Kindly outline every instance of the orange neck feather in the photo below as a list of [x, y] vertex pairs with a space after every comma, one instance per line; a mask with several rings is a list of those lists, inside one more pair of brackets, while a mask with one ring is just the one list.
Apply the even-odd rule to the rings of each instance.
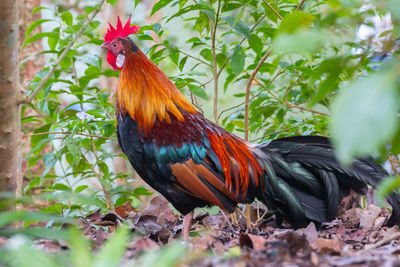
[[117, 105], [120, 112], [124, 114], [128, 113], [130, 117], [137, 121], [139, 128], [146, 132], [151, 129], [157, 119], [163, 121], [170, 122], [173, 115], [178, 120], [183, 122], [184, 119], [178, 107], [183, 109], [190, 113], [195, 114], [197, 112], [184, 96], [160, 69], [139, 50], [136, 51], [126, 55], [124, 66], [121, 72], [118, 84], [117, 95]]

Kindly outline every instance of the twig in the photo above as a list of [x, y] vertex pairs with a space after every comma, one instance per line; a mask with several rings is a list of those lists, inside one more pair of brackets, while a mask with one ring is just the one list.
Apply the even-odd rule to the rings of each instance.
[[104, 4], [105, 0], [101, 0], [99, 4], [99, 8], [94, 11], [93, 11], [92, 15], [88, 20], [85, 25], [83, 25], [75, 36], [67, 45], [64, 49], [64, 50], [59, 57], [56, 62], [45, 76], [41, 81], [37, 88], [33, 91], [31, 95], [27, 96], [24, 100], [23, 103], [28, 103], [32, 101], [48, 81], [54, 73], [56, 69], [68, 53], [72, 47], [87, 28], [101, 9], [101, 6]]
[[[232, 56], [228, 56], [224, 63], [220, 69], [218, 73], [217, 78], [219, 77], [229, 61], [231, 57]], [[267, 15], [264, 15], [259, 18], [259, 19], [254, 25], [250, 31], [251, 32], [253, 32], [255, 29], [261, 22], [266, 16]], [[212, 78], [204, 83], [204, 85], [206, 85], [215, 79], [213, 78]], [[247, 39], [245, 36], [240, 42], [239, 44], [241, 44]]]
[[276, 131], [263, 136], [250, 141], [251, 143], [256, 142], [269, 136], [279, 133], [287, 131], [301, 126], [307, 122], [309, 120], [305, 120], [300, 123], [294, 126], [287, 128], [279, 130]]
[[[107, 208], [112, 209], [114, 209], [113, 203], [108, 191], [104, 183], [103, 182], [104, 177], [101, 177], [101, 173], [99, 173], [96, 172], [94, 167], [88, 162], [89, 164], [89, 166], [95, 175], [101, 185], [104, 195], [107, 207]], [[98, 155], [96, 147], [94, 143], [94, 141], [93, 137], [91, 137], [91, 141], [93, 149], [93, 154], [95, 158], [95, 162], [96, 164], [99, 160], [98, 159]], [[99, 167], [100, 172], [101, 172], [101, 169]]]
[[277, 10], [271, 6], [272, 5], [265, 0], [262, 1], [277, 15], [280, 20], [284, 19], [283, 18]]
[[[75, 65], [75, 63], [73, 60], [72, 64], [72, 68], [73, 74], [75, 81], [76, 85], [80, 87], [79, 79], [77, 73]], [[84, 110], [83, 104], [81, 99], [80, 100], [80, 104], [79, 102], [81, 110], [81, 111], [85, 111]]]
[[56, 123], [56, 121], [55, 121], [50, 117], [48, 116], [44, 113], [38, 108], [37, 109], [36, 105], [32, 104], [31, 106], [34, 111], [41, 117], [46, 120], [48, 120], [53, 123]]
[[210, 67], [214, 67], [211, 64], [197, 57], [190, 55], [190, 54], [180, 50], [178, 50], [181, 54], [185, 55], [202, 63]]
[[255, 77], [262, 65], [266, 60], [269, 56], [272, 50], [272, 47], [268, 49], [265, 54], [256, 67], [252, 73], [248, 81], [246, 89], [245, 102], [245, 112], [244, 116], [245, 124], [245, 140], [248, 141], [249, 129], [248, 130], [249, 118], [249, 105], [250, 91], [252, 83]]
[[362, 254], [364, 252], [368, 251], [372, 249], [377, 248], [391, 241], [400, 237], [400, 232], [397, 232], [392, 235], [373, 244], [365, 246], [365, 248], [357, 252], [357, 254]]
[[[276, 78], [280, 75], [284, 73], [284, 71], [280, 71], [271, 79], [267, 85], [262, 88], [259, 92], [250, 98], [250, 100], [252, 100], [257, 97], [266, 90], [268, 90], [270, 92], [268, 89], [268, 88]], [[222, 114], [233, 109], [240, 107], [240, 106], [245, 104], [247, 102], [243, 102], [241, 103], [231, 107], [224, 110], [219, 114], [219, 119], [222, 115]], [[255, 78], [254, 80], [259, 84], [261, 85], [261, 83]]]
[[113, 140], [117, 140], [117, 138], [111, 137], [101, 136], [89, 134], [81, 133], [74, 133], [69, 131], [65, 132], [62, 131], [58, 132], [45, 132], [37, 133], [25, 134], [22, 136], [37, 136], [41, 135], [56, 134], [60, 134], [71, 135], [71, 134], [84, 136], [88, 137], [99, 138]]
[[[214, 106], [213, 111], [215, 122], [218, 126], [219, 125], [218, 114], [218, 77], [218, 69], [216, 57], [216, 52], [215, 43], [216, 33], [218, 22], [221, 4], [221, 0], [218, 0], [218, 5], [217, 10], [214, 27], [211, 27], [211, 40], [212, 44], [213, 62], [214, 85]], [[210, 18], [209, 19], [211, 25], [211, 21], [212, 22]]]
[[388, 159], [390, 163], [392, 170], [394, 173], [394, 174], [398, 175], [399, 173], [398, 171], [395, 163], [397, 163], [398, 165], [399, 161], [398, 161], [393, 158], [394, 157], [389, 155]]
[[302, 106], [290, 103], [284, 103], [287, 107], [292, 108], [300, 109], [300, 110], [309, 112], [323, 116], [328, 117], [329, 117], [329, 115], [325, 113], [321, 112], [311, 109], [306, 108]]
[[302, 7], [305, 1], [306, 0], [302, 0], [297, 7], [296, 10], [300, 10]]

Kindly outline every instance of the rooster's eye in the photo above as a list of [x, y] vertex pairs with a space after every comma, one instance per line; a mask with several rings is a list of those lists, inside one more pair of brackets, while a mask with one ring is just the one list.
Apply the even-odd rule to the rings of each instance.
[[115, 44], [114, 42], [112, 45], [113, 48], [116, 48], [117, 46], [116, 42]]

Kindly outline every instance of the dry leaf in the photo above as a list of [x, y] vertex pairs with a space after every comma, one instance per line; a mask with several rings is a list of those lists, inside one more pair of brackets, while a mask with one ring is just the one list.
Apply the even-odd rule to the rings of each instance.
[[306, 239], [309, 243], [314, 240], [318, 238], [318, 233], [315, 226], [314, 222], [310, 222], [304, 230], [304, 234]]
[[339, 254], [344, 246], [342, 242], [338, 240], [321, 238], [316, 239], [310, 243], [310, 247], [315, 251], [324, 253]]
[[245, 247], [246, 246], [252, 249], [259, 250], [264, 249], [266, 240], [264, 237], [250, 234], [240, 234], [239, 237], [239, 244], [241, 248]]
[[156, 216], [157, 218], [157, 222], [161, 225], [171, 224], [175, 223], [177, 217], [169, 206], [169, 202], [163, 197], [160, 195], [156, 197], [155, 197], [150, 201], [150, 205], [141, 213], [144, 215], [149, 215]]
[[135, 211], [136, 210], [132, 207], [130, 202], [128, 200], [124, 205], [116, 207], [115, 207], [114, 211], [121, 217], [124, 218], [128, 217], [129, 214]]
[[154, 241], [151, 239], [147, 237], [143, 237], [135, 242], [132, 242], [129, 246], [129, 248], [136, 250], [138, 252], [145, 251], [149, 249], [156, 248], [158, 247], [158, 244]]
[[373, 205], [369, 205], [366, 209], [362, 210], [360, 217], [360, 226], [363, 230], [367, 231], [373, 229], [374, 223], [381, 211], [381, 208], [378, 207], [372, 204]]

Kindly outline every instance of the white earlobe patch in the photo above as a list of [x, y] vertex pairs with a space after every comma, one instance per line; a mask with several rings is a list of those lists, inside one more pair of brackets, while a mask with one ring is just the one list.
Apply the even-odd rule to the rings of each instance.
[[122, 68], [123, 65], [125, 60], [125, 56], [122, 54], [118, 54], [117, 58], [116, 59], [116, 65], [118, 68]]

